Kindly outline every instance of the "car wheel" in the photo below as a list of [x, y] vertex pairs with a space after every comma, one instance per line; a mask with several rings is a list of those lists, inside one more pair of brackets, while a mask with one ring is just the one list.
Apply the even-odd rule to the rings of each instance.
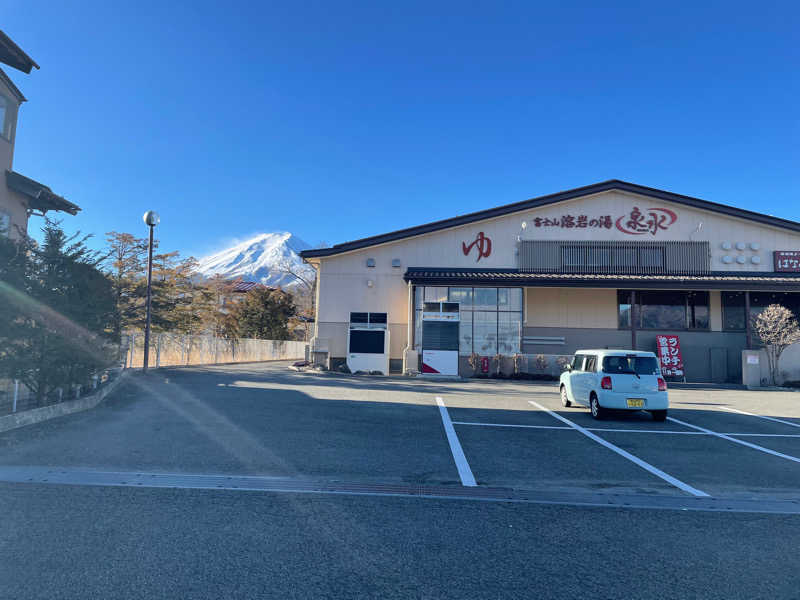
[[667, 417], [667, 410], [654, 410], [650, 411], [654, 420], [658, 422], [664, 422]]
[[561, 385], [560, 388], [560, 392], [561, 402], [564, 407], [570, 407], [572, 403], [571, 402], [568, 397], [568, 396], [565, 385]]
[[590, 398], [590, 408], [592, 416], [595, 420], [600, 420], [604, 418], [606, 414], [606, 410], [602, 407], [599, 404], [597, 396], [593, 392]]

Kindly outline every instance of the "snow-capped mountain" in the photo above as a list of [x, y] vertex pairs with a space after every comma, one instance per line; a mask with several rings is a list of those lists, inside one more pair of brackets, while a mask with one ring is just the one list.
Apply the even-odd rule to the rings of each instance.
[[300, 272], [313, 273], [311, 267], [304, 264], [298, 253], [310, 246], [302, 240], [288, 232], [276, 232], [272, 233], [262, 233], [229, 248], [200, 259], [198, 271], [205, 277], [220, 275], [229, 279], [242, 278], [243, 280], [259, 282], [266, 285], [287, 287], [297, 285], [296, 279], [282, 271], [285, 265], [289, 265]]

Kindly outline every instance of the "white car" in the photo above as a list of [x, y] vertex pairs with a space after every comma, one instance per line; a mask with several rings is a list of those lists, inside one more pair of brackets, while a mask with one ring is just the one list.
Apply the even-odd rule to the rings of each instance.
[[651, 352], [601, 349], [603, 350], [577, 350], [572, 362], [560, 376], [560, 392], [562, 404], [567, 408], [574, 402], [589, 407], [594, 418], [601, 419], [605, 417], [609, 409], [620, 410], [644, 410], [650, 412], [656, 421], [663, 421], [667, 418], [668, 404], [667, 384], [661, 373], [659, 362], [655, 354]]

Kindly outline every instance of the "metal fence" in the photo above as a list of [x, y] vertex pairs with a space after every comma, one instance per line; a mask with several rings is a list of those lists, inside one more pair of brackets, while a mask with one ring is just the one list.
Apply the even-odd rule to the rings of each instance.
[[0, 416], [19, 412], [76, 399], [91, 393], [104, 384], [118, 376], [120, 369], [108, 369], [92, 379], [90, 385], [70, 385], [50, 391], [40, 404], [38, 403], [35, 394], [23, 383], [16, 380], [0, 379]]
[[[168, 333], [157, 333], [150, 336], [149, 366], [154, 367], [253, 362], [276, 360], [305, 359], [306, 342], [296, 341], [249, 339], [235, 339], [231, 340], [209, 336], [197, 336]], [[122, 354], [125, 368], [142, 368], [144, 350], [144, 335], [140, 333], [131, 333], [123, 337]]]

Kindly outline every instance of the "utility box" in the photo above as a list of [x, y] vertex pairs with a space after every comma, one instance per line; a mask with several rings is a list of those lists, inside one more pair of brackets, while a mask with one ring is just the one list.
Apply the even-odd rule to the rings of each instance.
[[762, 355], [759, 350], [742, 350], [742, 384], [748, 387], [759, 387], [762, 385], [761, 380], [761, 365]]

